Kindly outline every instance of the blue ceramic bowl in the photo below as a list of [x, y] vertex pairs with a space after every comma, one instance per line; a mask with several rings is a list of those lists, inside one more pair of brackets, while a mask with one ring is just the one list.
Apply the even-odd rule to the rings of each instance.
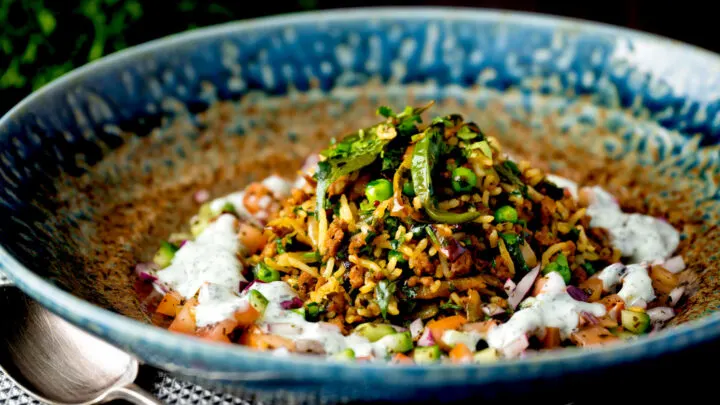
[[[27, 98], [0, 120], [0, 268], [24, 291], [66, 319], [132, 353], [145, 362], [198, 381], [229, 390], [250, 390], [315, 402], [347, 399], [450, 400], [475, 395], [490, 396], [534, 390], [541, 381], [560, 381], [582, 372], [642, 361], [716, 338], [720, 333], [718, 278], [715, 225], [720, 209], [718, 190], [720, 119], [720, 57], [702, 50], [661, 38], [609, 26], [529, 14], [440, 8], [336, 10], [246, 21], [176, 35], [112, 55], [66, 75]], [[648, 206], [668, 205], [694, 219], [684, 229], [684, 238], [698, 238], [684, 245], [689, 266], [697, 271], [701, 285], [672, 329], [631, 343], [595, 350], [574, 350], [490, 365], [386, 366], [371, 364], [333, 364], [307, 357], [275, 357], [240, 347], [203, 342], [149, 325], [132, 287], [132, 265], [146, 259], [157, 242], [192, 214], [191, 191], [206, 186], [216, 195], [236, 189], [274, 169], [289, 172], [302, 157], [331, 136], [373, 119], [374, 106], [383, 102], [399, 108], [410, 102], [437, 100], [437, 110], [461, 110], [510, 147], [553, 170], [582, 171], [594, 160], [625, 166], [651, 194]]]

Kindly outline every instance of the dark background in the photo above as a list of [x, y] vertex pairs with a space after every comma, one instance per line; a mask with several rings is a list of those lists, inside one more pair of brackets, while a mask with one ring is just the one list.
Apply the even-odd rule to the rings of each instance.
[[260, 16], [307, 10], [378, 5], [435, 5], [498, 8], [512, 10], [521, 10], [560, 15], [604, 22], [660, 34], [698, 45], [711, 50], [720, 51], [720, 41], [716, 32], [718, 21], [711, 2], [683, 1], [608, 0], [587, 2], [536, 0], [415, 1], [281, 0], [262, 1], [228, 0], [211, 1], [207, 0], [0, 0], [0, 115], [33, 90], [74, 68], [111, 52], [172, 33], [223, 22]]

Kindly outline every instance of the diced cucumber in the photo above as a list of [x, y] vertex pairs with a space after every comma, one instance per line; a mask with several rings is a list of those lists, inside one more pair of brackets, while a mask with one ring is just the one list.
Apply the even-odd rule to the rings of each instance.
[[366, 338], [371, 342], [375, 342], [384, 337], [391, 334], [395, 333], [395, 329], [391, 325], [387, 324], [382, 324], [364, 323], [359, 325], [355, 329], [355, 333]]
[[335, 359], [344, 361], [353, 360], [355, 359], [355, 353], [353, 349], [349, 348], [335, 354], [334, 357]]
[[474, 354], [473, 359], [474, 363], [491, 363], [497, 361], [500, 357], [499, 353], [495, 349], [491, 348], [486, 348]]
[[420, 347], [416, 347], [413, 354], [413, 360], [418, 364], [426, 364], [439, 362], [441, 358], [441, 353], [440, 349], [438, 345], [432, 345], [434, 346]]
[[153, 262], [161, 268], [164, 268], [170, 265], [175, 255], [179, 248], [173, 244], [163, 241], [160, 247], [153, 258]]
[[263, 294], [256, 290], [250, 290], [249, 295], [249, 302], [252, 307], [260, 313], [263, 314], [267, 306], [269, 301]]
[[212, 209], [210, 203], [204, 203], [200, 208], [197, 215], [193, 218], [190, 224], [192, 236], [197, 237], [205, 229], [210, 222], [211, 219], [217, 215]]
[[382, 345], [387, 349], [388, 353], [404, 353], [412, 350], [413, 346], [413, 340], [411, 335], [409, 331], [405, 331], [407, 332], [395, 333], [383, 337], [377, 342]]
[[624, 329], [635, 334], [642, 334], [646, 332], [649, 328], [651, 323], [650, 318], [648, 314], [644, 312], [639, 312], [628, 310], [621, 310], [621, 322]]
[[629, 332], [625, 330], [620, 330], [614, 329], [610, 331], [612, 333], [619, 338], [623, 340], [632, 340], [637, 339], [638, 336], [636, 334]]

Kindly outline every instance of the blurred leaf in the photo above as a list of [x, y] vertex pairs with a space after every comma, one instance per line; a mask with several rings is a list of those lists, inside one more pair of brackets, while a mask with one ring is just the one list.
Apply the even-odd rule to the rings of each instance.
[[10, 55], [13, 51], [13, 47], [12, 40], [7, 37], [3, 36], [5, 37], [0, 38], [0, 47], [6, 55]]
[[192, 11], [195, 6], [196, 6], [196, 2], [195, 2], [191, 0], [181, 0], [178, 4], [178, 9], [183, 12], [187, 12]]
[[298, 0], [300, 7], [307, 10], [311, 9], [315, 9], [317, 6], [317, 0]]
[[19, 88], [24, 86], [26, 82], [26, 78], [20, 74], [19, 67], [19, 59], [13, 59], [10, 64], [6, 69], [2, 76], [0, 76], [0, 87], [5, 88], [10, 88], [12, 87]]
[[137, 1], [133, 0], [130, 0], [125, 3], [124, 7], [125, 9], [133, 20], [139, 19], [143, 14], [143, 9], [141, 4]]
[[36, 35], [31, 36], [29, 40], [25, 51], [22, 57], [22, 63], [26, 64], [34, 62], [36, 60], [38, 45], [43, 42], [43, 38], [36, 34]]
[[208, 12], [212, 14], [220, 14], [228, 16], [232, 16], [232, 12], [226, 8], [216, 3], [211, 3], [208, 7]]
[[56, 26], [56, 20], [54, 16], [50, 10], [43, 8], [38, 10], [36, 16], [37, 16], [37, 20], [44, 35], [48, 36], [55, 30]]

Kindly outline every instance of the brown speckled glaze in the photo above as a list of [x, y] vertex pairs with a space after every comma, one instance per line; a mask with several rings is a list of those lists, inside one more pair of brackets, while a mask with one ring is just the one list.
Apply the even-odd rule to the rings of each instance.
[[[306, 156], [325, 146], [330, 139], [376, 122], [375, 108], [381, 104], [401, 108], [405, 105], [423, 103], [411, 89], [389, 98], [380, 86], [368, 86], [354, 103], [348, 104], [330, 99], [314, 100], [311, 96], [299, 94], [281, 98], [249, 97], [238, 103], [229, 102], [217, 103], [197, 117], [206, 127], [200, 130], [187, 118], [178, 118], [142, 138], [126, 135], [127, 142], [81, 177], [63, 177], [58, 183], [61, 216], [80, 211], [96, 214], [70, 230], [74, 246], [79, 250], [85, 273], [79, 278], [71, 266], [57, 265], [58, 279], [68, 288], [84, 298], [136, 319], [149, 320], [133, 288], [135, 263], [150, 260], [159, 241], [181, 228], [199, 207], [192, 200], [193, 191], [207, 188], [213, 198], [241, 189], [250, 182], [274, 173], [293, 177]], [[672, 323], [680, 323], [709, 313], [720, 305], [720, 274], [713, 256], [720, 246], [720, 230], [709, 225], [717, 221], [717, 213], [697, 207], [696, 185], [704, 181], [697, 171], [678, 180], [659, 163], [651, 145], [643, 155], [608, 153], [605, 144], [615, 142], [620, 135], [608, 129], [603, 120], [608, 112], [586, 103], [577, 103], [571, 108], [596, 110], [597, 123], [562, 127], [562, 115], [551, 110], [544, 114], [513, 113], [507, 106], [518, 94], [490, 94], [486, 108], [467, 107], [474, 104], [451, 100], [436, 104], [426, 116], [456, 111], [478, 123], [487, 134], [497, 137], [508, 152], [541, 168], [586, 184], [600, 184], [619, 197], [625, 209], [667, 217], [686, 237], [679, 248], [696, 277], [686, 280], [696, 293], [687, 301], [681, 314]], [[237, 119], [254, 124], [238, 130]], [[488, 90], [468, 90], [467, 98]], [[541, 105], [550, 105], [552, 99], [534, 100]], [[658, 127], [654, 129], [670, 136], [678, 136]]]

